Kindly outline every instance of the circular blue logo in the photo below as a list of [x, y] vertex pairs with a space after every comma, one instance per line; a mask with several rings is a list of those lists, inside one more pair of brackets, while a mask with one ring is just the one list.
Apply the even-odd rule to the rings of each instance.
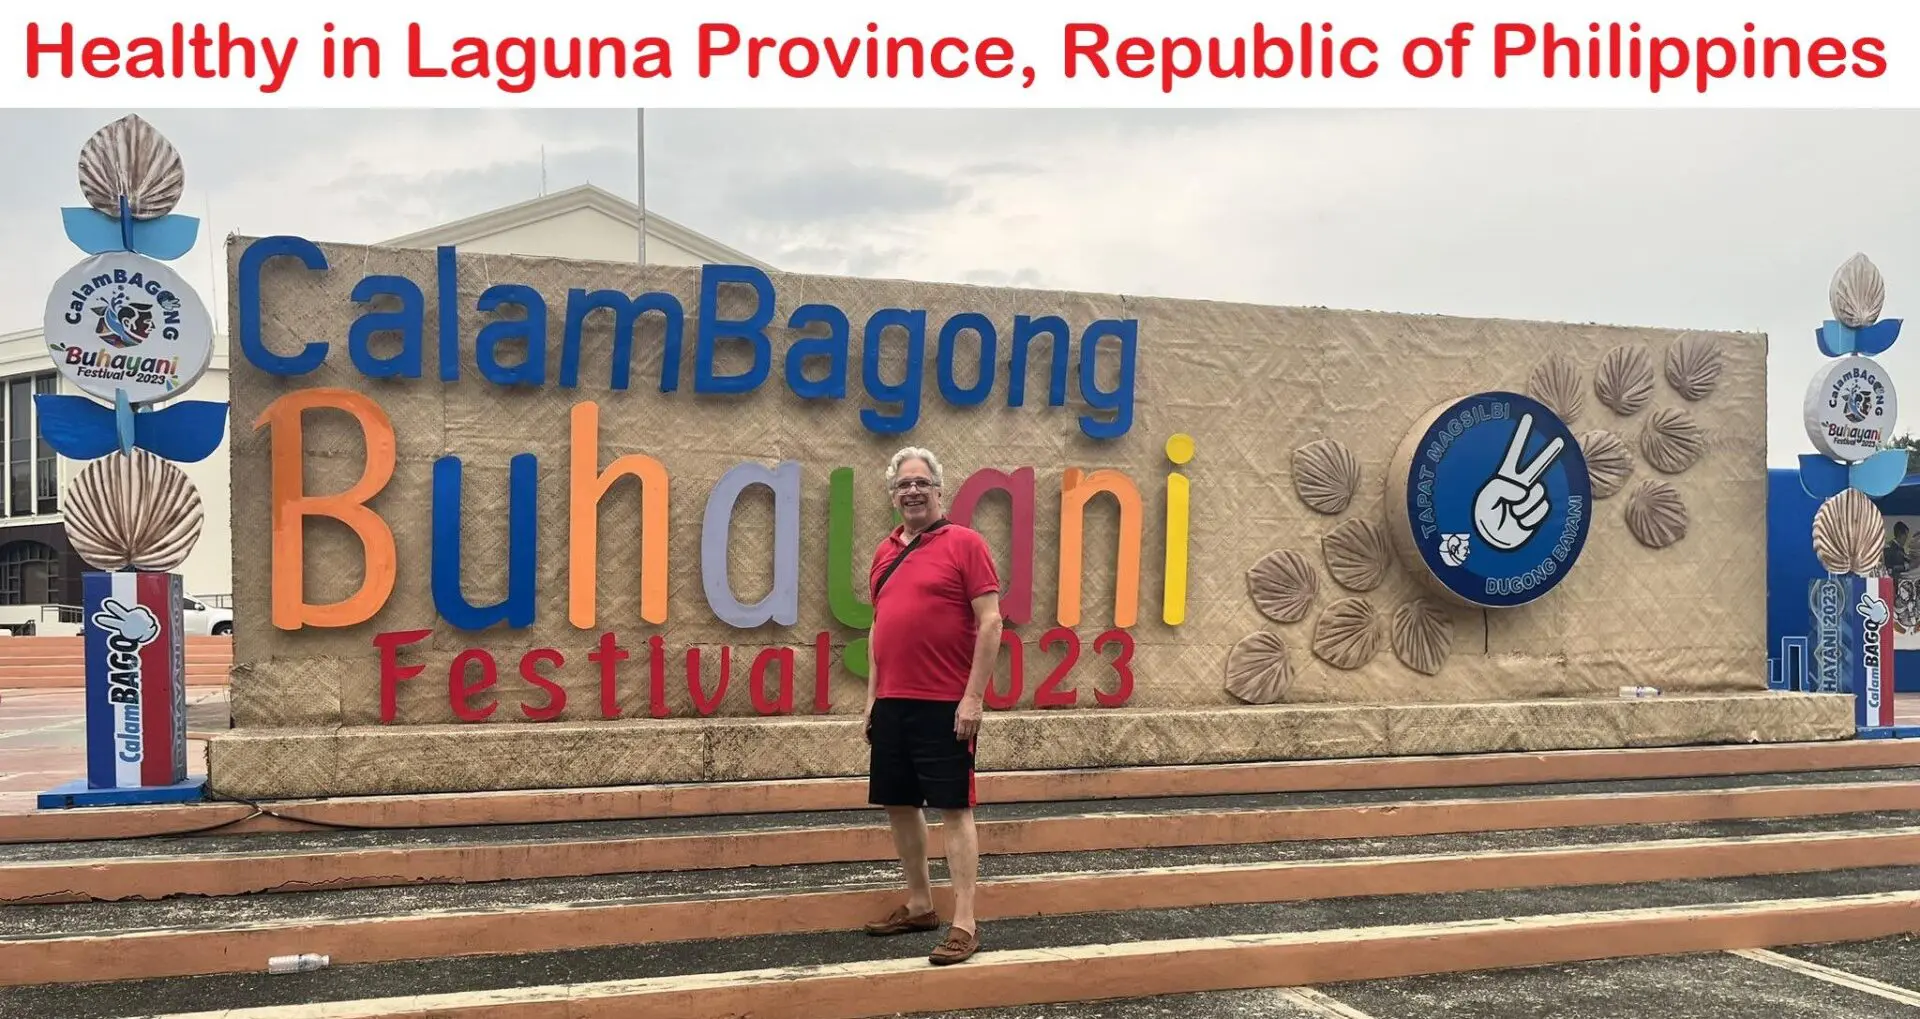
[[1410, 541], [1433, 581], [1457, 598], [1481, 607], [1513, 607], [1539, 599], [1566, 577], [1582, 550], [1588, 534], [1592, 507], [1591, 483], [1583, 453], [1566, 424], [1550, 408], [1524, 395], [1488, 391], [1440, 407], [1400, 455], [1406, 458], [1406, 525], [1399, 536]]

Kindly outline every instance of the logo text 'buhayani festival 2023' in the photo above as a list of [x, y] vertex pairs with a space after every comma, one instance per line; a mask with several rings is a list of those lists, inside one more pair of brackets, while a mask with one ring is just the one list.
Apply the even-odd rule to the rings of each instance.
[[1452, 594], [1467, 603], [1487, 607], [1512, 607], [1530, 602], [1546, 594], [1566, 576], [1584, 547], [1590, 525], [1591, 483], [1582, 451], [1566, 424], [1544, 404], [1516, 393], [1492, 392], [1468, 397], [1446, 406], [1419, 437], [1409, 471], [1406, 508], [1415, 547], [1431, 574]]
[[[980, 406], [1000, 380], [996, 317], [963, 311], [935, 327], [925, 310], [885, 307], [867, 316], [856, 355], [851, 317], [833, 304], [801, 304], [785, 323], [796, 335], [776, 376], [771, 330], [777, 294], [769, 276], [753, 267], [711, 265], [701, 268], [695, 321], [674, 293], [570, 289], [564, 298], [557, 384], [577, 387], [586, 322], [599, 315], [612, 322], [611, 390], [627, 390], [636, 329], [643, 315], [662, 320], [661, 394], [679, 389], [684, 331], [692, 330], [695, 393], [746, 395], [778, 376], [803, 400], [845, 400], [853, 357], [872, 405], [857, 414], [863, 428], [882, 435], [909, 431], [918, 421], [926, 373], [950, 406]], [[393, 476], [397, 436], [376, 399], [350, 389], [314, 388], [289, 391], [264, 408], [253, 424], [272, 430], [272, 624], [280, 629], [356, 626], [375, 617], [393, 592], [398, 556], [391, 530], [368, 503]], [[348, 329], [344, 344], [351, 366], [370, 379], [421, 379], [429, 321], [436, 321], [440, 381], [458, 380], [464, 339], [483, 378], [505, 389], [546, 385], [550, 351], [547, 297], [523, 283], [492, 283], [473, 303], [480, 313], [517, 305], [525, 316], [491, 321], [463, 339], [456, 315], [435, 313], [425, 295], [434, 292], [441, 310], [460, 307], [454, 250], [442, 247], [428, 288], [402, 276], [366, 275], [351, 293], [365, 307], [384, 294], [398, 310], [363, 310]], [[713, 617], [738, 630], [797, 625], [802, 464], [748, 461], [733, 466], [714, 484], [700, 526], [703, 593]], [[598, 505], [622, 476], [640, 480], [640, 620], [655, 627], [667, 623], [667, 514], [668, 468], [650, 454], [632, 453], [600, 467], [598, 402], [585, 400], [573, 405], [568, 488], [568, 621], [579, 630], [596, 628]], [[1057, 625], [1031, 643], [1080, 656], [1083, 519], [1089, 500], [1107, 494], [1120, 506], [1113, 628], [1092, 639], [1089, 654], [1105, 653], [1117, 681], [1092, 696], [1105, 707], [1124, 703], [1132, 690], [1130, 628], [1137, 620], [1146, 509], [1139, 484], [1119, 470], [1061, 467]], [[432, 598], [439, 617], [463, 631], [530, 627], [537, 616], [538, 457], [525, 452], [509, 463], [507, 595], [495, 605], [472, 606], [461, 589], [461, 457], [450, 453], [434, 463], [430, 505]], [[1133, 425], [1137, 319], [1099, 319], [1076, 329], [1056, 314], [1012, 318], [1006, 406], [1023, 405], [1030, 345], [1040, 339], [1051, 352], [1046, 404], [1064, 408], [1077, 346], [1081, 433], [1100, 441], [1125, 436]], [[252, 366], [283, 378], [306, 375], [328, 360], [331, 344], [307, 340], [295, 355], [266, 348], [261, 276], [269, 260], [288, 257], [317, 272], [331, 268], [318, 245], [284, 235], [253, 241], [237, 260], [237, 343]], [[1006, 493], [1013, 516], [1002, 614], [1016, 626], [1034, 616], [1036, 467], [986, 467], [951, 486], [950, 517], [961, 523], [989, 492]], [[774, 585], [758, 602], [742, 603], [731, 591], [725, 572], [733, 506], [755, 484], [774, 491]], [[322, 408], [348, 413], [366, 436], [361, 481], [336, 495], [310, 495], [303, 490], [303, 413]], [[857, 631], [871, 626], [871, 609], [854, 595], [865, 559], [854, 549], [854, 468], [833, 464], [825, 578], [834, 622]], [[364, 552], [360, 590], [335, 603], [310, 605], [304, 591], [304, 520], [328, 517], [356, 531]], [[1185, 621], [1190, 493], [1184, 474], [1166, 477], [1166, 532], [1161, 617], [1170, 626]], [[766, 648], [752, 665], [756, 711], [790, 711], [793, 648]], [[398, 649], [428, 637], [426, 629], [378, 634], [383, 720], [392, 720], [394, 685], [420, 669], [397, 664]], [[523, 677], [550, 695], [529, 717], [554, 717], [558, 689], [540, 670], [565, 662], [557, 649], [537, 649], [520, 665]], [[485, 648], [463, 653], [452, 699], [456, 716], [472, 722], [487, 714], [464, 709], [465, 667], [475, 662], [489, 678], [496, 667]], [[956, 371], [958, 338], [969, 332], [979, 339], [978, 380], [962, 385]], [[722, 342], [745, 345], [753, 367], [732, 375], [717, 374], [715, 355]], [[731, 320], [720, 312], [720, 287], [729, 285], [753, 292], [752, 311]], [[890, 384], [882, 376], [881, 342], [904, 342], [905, 379]], [[1058, 688], [1067, 660], [1036, 691], [1037, 706], [1066, 706], [1077, 697]], [[601, 665], [603, 686], [625, 651], [607, 632], [589, 659]], [[705, 714], [719, 701], [696, 690], [700, 649], [689, 647], [686, 661], [696, 709]], [[661, 713], [661, 637], [650, 637], [655, 715]], [[866, 675], [864, 637], [849, 644], [841, 659], [854, 676]], [[990, 691], [990, 701], [1018, 698], [1021, 637], [1008, 630], [1016, 668], [1011, 691]], [[757, 683], [769, 668], [778, 669], [786, 693], [760, 698]], [[1194, 455], [1190, 437], [1169, 439], [1167, 457], [1176, 466]], [[814, 639], [823, 698], [829, 632]], [[1119, 372], [1104, 380], [1095, 359], [1104, 349]], [[502, 344], [526, 350], [516, 364], [501, 364]], [[377, 356], [371, 346], [376, 333], [400, 338]], [[827, 361], [825, 376], [812, 377], [802, 368], [814, 359]], [[729, 649], [719, 648], [723, 684]]]
[[56, 364], [82, 390], [111, 402], [119, 390], [136, 403], [170, 398], [184, 392], [183, 380], [200, 376], [211, 350], [211, 336], [185, 334], [209, 330], [211, 321], [197, 295], [165, 264], [129, 252], [108, 252], [89, 257], [71, 268], [56, 282], [48, 298], [45, 341]]

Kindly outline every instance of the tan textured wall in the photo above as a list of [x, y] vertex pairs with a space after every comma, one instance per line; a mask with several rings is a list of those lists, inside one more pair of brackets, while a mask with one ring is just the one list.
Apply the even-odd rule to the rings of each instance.
[[[319, 274], [280, 259], [263, 276], [265, 343], [284, 354], [313, 339], [333, 344], [327, 365], [303, 378], [276, 378], [234, 354], [232, 476], [237, 633], [233, 704], [239, 726], [369, 724], [378, 720], [377, 632], [435, 626], [431, 649], [407, 654], [427, 671], [400, 686], [400, 723], [448, 723], [446, 666], [463, 647], [486, 646], [500, 661], [498, 722], [520, 721], [519, 701], [543, 698], [515, 674], [522, 650], [559, 648], [570, 721], [598, 717], [598, 667], [585, 659], [607, 628], [635, 655], [623, 667], [620, 702], [627, 717], [646, 714], [646, 639], [658, 631], [667, 641], [666, 688], [674, 716], [691, 714], [682, 653], [702, 645], [710, 685], [719, 644], [734, 647], [733, 678], [721, 714], [750, 715], [746, 668], [760, 646], [796, 647], [796, 709], [811, 711], [814, 634], [829, 629], [838, 646], [859, 635], [834, 623], [826, 599], [828, 471], [856, 467], [860, 505], [854, 562], [859, 573], [889, 520], [880, 476], [888, 454], [906, 442], [933, 447], [946, 461], [950, 493], [974, 469], [1035, 466], [1038, 476], [1034, 619], [1017, 630], [1028, 640], [1024, 708], [1057, 656], [1033, 646], [1056, 612], [1061, 468], [1120, 468], [1140, 486], [1145, 515], [1133, 707], [1234, 704], [1221, 686], [1227, 650], [1248, 634], [1267, 629], [1286, 642], [1295, 676], [1288, 702], [1458, 702], [1604, 694], [1636, 681], [1678, 692], [1764, 688], [1764, 337], [1318, 310], [776, 274], [775, 360], [769, 380], [752, 396], [697, 396], [691, 391], [698, 270], [474, 255], [459, 258], [463, 378], [451, 385], [437, 381], [432, 253], [326, 244], [333, 271]], [[1613, 429], [1635, 449], [1635, 480], [1654, 475], [1638, 451], [1639, 432], [1656, 408], [1685, 406], [1705, 427], [1706, 455], [1672, 482], [1692, 514], [1686, 539], [1659, 552], [1636, 543], [1623, 522], [1628, 490], [1595, 503], [1591, 537], [1574, 572], [1539, 604], [1500, 613], [1454, 610], [1454, 652], [1436, 676], [1420, 675], [1395, 658], [1386, 620], [1420, 589], [1400, 566], [1366, 598], [1383, 616], [1379, 654], [1359, 670], [1341, 671], [1314, 657], [1310, 638], [1320, 610], [1346, 593], [1328, 576], [1319, 539], [1344, 520], [1385, 521], [1386, 464], [1409, 427], [1435, 403], [1487, 389], [1524, 390], [1533, 367], [1555, 350], [1577, 363], [1588, 399], [1572, 430]], [[270, 622], [269, 434], [251, 425], [275, 396], [314, 385], [353, 388], [376, 398], [399, 430], [399, 468], [374, 503], [399, 538], [400, 579], [385, 609], [368, 624], [341, 630], [276, 631]], [[698, 535], [708, 490], [725, 469], [746, 459], [804, 464], [800, 620], [791, 630], [735, 631], [711, 617], [701, 590]], [[567, 477], [570, 407], [589, 398], [601, 403], [600, 464], [631, 451], [657, 456], [672, 474], [670, 620], [658, 629], [638, 617], [638, 499], [628, 483], [602, 504], [598, 627], [578, 631], [567, 622]], [[482, 604], [504, 594], [508, 459], [529, 451], [541, 459], [539, 620], [530, 630], [464, 634], [436, 620], [429, 585], [431, 463], [448, 451], [465, 460], [467, 597]], [[1066, 408], [1045, 407], [1047, 348], [1035, 344], [1024, 408], [1005, 408], [1006, 336], [1015, 314], [1062, 314], [1077, 333], [1096, 317], [1140, 320], [1135, 425], [1124, 439], [1101, 443], [1080, 434], [1077, 381]], [[688, 309], [680, 392], [659, 394], [659, 319], [650, 315], [636, 343], [630, 390], [609, 392], [610, 317], [600, 313], [587, 328], [578, 390], [555, 385], [567, 288], [672, 291]], [[908, 436], [876, 436], [859, 425], [861, 322], [890, 305], [931, 311], [921, 423]], [[403, 274], [421, 284], [428, 301], [424, 379], [364, 379], [346, 358], [352, 287], [367, 272]], [[546, 388], [508, 392], [477, 375], [471, 338], [486, 319], [470, 306], [490, 283], [527, 282], [547, 296], [552, 343]], [[806, 404], [781, 383], [788, 313], [813, 301], [841, 306], [854, 322], [848, 400]], [[1001, 332], [999, 382], [983, 407], [949, 408], [934, 385], [937, 325], [952, 313], [985, 311]], [[1160, 622], [1167, 436], [1193, 435], [1191, 573], [1187, 622], [1174, 628]], [[1112, 673], [1090, 644], [1112, 621], [1115, 513], [1103, 497], [1088, 512], [1081, 663], [1069, 680], [1087, 706]], [[1294, 492], [1290, 451], [1329, 435], [1347, 443], [1363, 466], [1359, 495], [1337, 518], [1310, 511]], [[1248, 598], [1247, 569], [1274, 548], [1300, 549], [1320, 574], [1320, 595], [1303, 621], [1285, 626], [1265, 620]], [[343, 414], [308, 414], [308, 490], [337, 492], [359, 475], [361, 444]], [[1657, 377], [1650, 406], [1624, 419], [1592, 397], [1593, 367], [1619, 345], [1645, 348]], [[772, 500], [760, 489], [741, 500], [732, 563], [736, 593], [751, 601], [770, 585]], [[308, 525], [308, 598], [332, 601], [358, 586], [358, 544], [345, 529], [324, 521]], [[1717, 345], [1725, 362], [1716, 389], [1701, 402], [1682, 401], [1662, 373], [1669, 347], [1687, 335]], [[1002, 501], [990, 496], [974, 519], [1006, 565], [1007, 523]], [[834, 666], [834, 711], [859, 711], [864, 682]], [[900, 341], [889, 339], [887, 379], [901, 378]], [[727, 345], [720, 370], [732, 374], [745, 362]], [[722, 302], [737, 317], [752, 297]], [[230, 241], [231, 267], [249, 240]]]

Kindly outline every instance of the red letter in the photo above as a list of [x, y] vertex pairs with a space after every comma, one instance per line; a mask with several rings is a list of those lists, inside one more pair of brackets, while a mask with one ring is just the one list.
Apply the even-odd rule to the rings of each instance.
[[[1011, 43], [1001, 37], [991, 37], [982, 41], [975, 49], [975, 66], [982, 75], [995, 79], [1002, 78], [1012, 73], [1013, 69], [1011, 64], [1012, 50]], [[1877, 45], [1879, 40], [1871, 40]]]
[[[1494, 72], [1497, 77], [1505, 77], [1507, 72], [1507, 61], [1509, 57], [1515, 57], [1524, 55], [1532, 50], [1536, 42], [1536, 35], [1531, 25], [1503, 23], [1495, 26], [1495, 35]], [[1519, 34], [1524, 41], [1517, 45], [1509, 42], [1509, 33]]]
[[[498, 707], [497, 700], [490, 701], [484, 709], [474, 710], [468, 703], [471, 697], [492, 687], [497, 679], [497, 668], [495, 660], [485, 649], [468, 649], [455, 658], [449, 670], [449, 703], [456, 717], [465, 722], [480, 722], [488, 718]], [[467, 665], [474, 660], [481, 664], [481, 678], [476, 682], [468, 682]]]
[[[1108, 44], [1108, 33], [1104, 26], [1097, 23], [1071, 23], [1066, 26], [1066, 58], [1065, 77], [1075, 78], [1078, 59], [1084, 57], [1095, 66], [1097, 75], [1103, 78], [1108, 76], [1108, 67], [1098, 52]], [[1078, 38], [1083, 32], [1092, 33], [1095, 41], [1089, 44], [1079, 42]]]
[[1808, 49], [1807, 58], [1807, 67], [1816, 76], [1829, 79], [1837, 77], [1845, 73], [1845, 60], [1848, 50], [1840, 40], [1830, 37], [1823, 37], [1814, 41]]
[[686, 657], [687, 687], [696, 712], [703, 717], [712, 715], [724, 699], [730, 679], [730, 646], [721, 646], [720, 651], [720, 679], [713, 697], [709, 700], [704, 698], [701, 679], [700, 651], [698, 647], [689, 648]]
[[565, 707], [567, 698], [565, 690], [552, 680], [541, 674], [537, 666], [542, 663], [550, 663], [556, 667], [564, 665], [564, 656], [557, 649], [543, 648], [527, 652], [522, 658], [520, 664], [521, 678], [548, 691], [547, 705], [536, 710], [522, 701], [521, 710], [528, 719], [538, 722], [550, 721], [559, 716]]
[[[729, 55], [737, 51], [740, 41], [739, 32], [733, 25], [723, 24], [703, 24], [700, 29], [699, 66], [699, 77], [706, 78], [711, 76], [711, 58], [715, 56]], [[716, 48], [713, 38], [716, 33], [725, 38], [725, 42]]]
[[425, 669], [423, 665], [399, 666], [397, 662], [397, 648], [418, 642], [430, 636], [432, 631], [427, 628], [378, 634], [373, 639], [373, 643], [380, 653], [380, 719], [382, 723], [393, 723], [397, 713], [397, 682], [415, 677]]
[[650, 712], [653, 717], [664, 718], [669, 716], [670, 710], [667, 704], [664, 686], [664, 642], [662, 637], [656, 635], [648, 639], [649, 651], [650, 683], [649, 688]]
[[600, 694], [602, 715], [606, 720], [620, 717], [617, 677], [618, 665], [629, 657], [629, 653], [619, 646], [612, 632], [603, 632], [597, 650], [588, 654], [588, 661], [600, 664]]
[[421, 33], [419, 23], [409, 23], [408, 35], [409, 75], [418, 78], [443, 77], [447, 74], [446, 68], [431, 68], [423, 67], [420, 62], [421, 52]]
[[1877, 78], [1885, 73], [1887, 65], [1883, 55], [1884, 42], [1878, 38], [1868, 37], [1857, 41], [1854, 47], [1854, 54], [1859, 62], [1855, 66], [1855, 73], [1862, 78]]
[[[789, 714], [793, 713], [794, 685], [794, 652], [790, 647], [766, 648], [756, 658], [751, 668], [750, 679], [750, 694], [755, 711], [763, 715]], [[769, 665], [779, 664], [779, 693], [769, 699], [764, 688]]]
[[34, 78], [39, 77], [39, 59], [44, 54], [59, 54], [62, 76], [68, 78], [73, 76], [73, 26], [69, 23], [62, 23], [59, 43], [44, 43], [40, 41], [38, 22], [29, 22], [27, 29], [27, 77]]
[[80, 62], [85, 73], [92, 77], [99, 78], [112, 77], [119, 69], [120, 48], [115, 40], [95, 37], [80, 46]]

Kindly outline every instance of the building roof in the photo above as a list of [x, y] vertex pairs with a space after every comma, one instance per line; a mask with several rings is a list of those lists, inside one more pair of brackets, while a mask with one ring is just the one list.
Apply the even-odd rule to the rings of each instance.
[[[596, 212], [638, 231], [641, 213], [638, 205], [596, 186], [585, 184], [378, 243], [382, 246], [405, 247], [427, 247], [462, 244], [583, 209]], [[750, 265], [771, 271], [775, 267], [650, 210], [647, 215], [647, 235], [674, 245], [714, 263]]]

